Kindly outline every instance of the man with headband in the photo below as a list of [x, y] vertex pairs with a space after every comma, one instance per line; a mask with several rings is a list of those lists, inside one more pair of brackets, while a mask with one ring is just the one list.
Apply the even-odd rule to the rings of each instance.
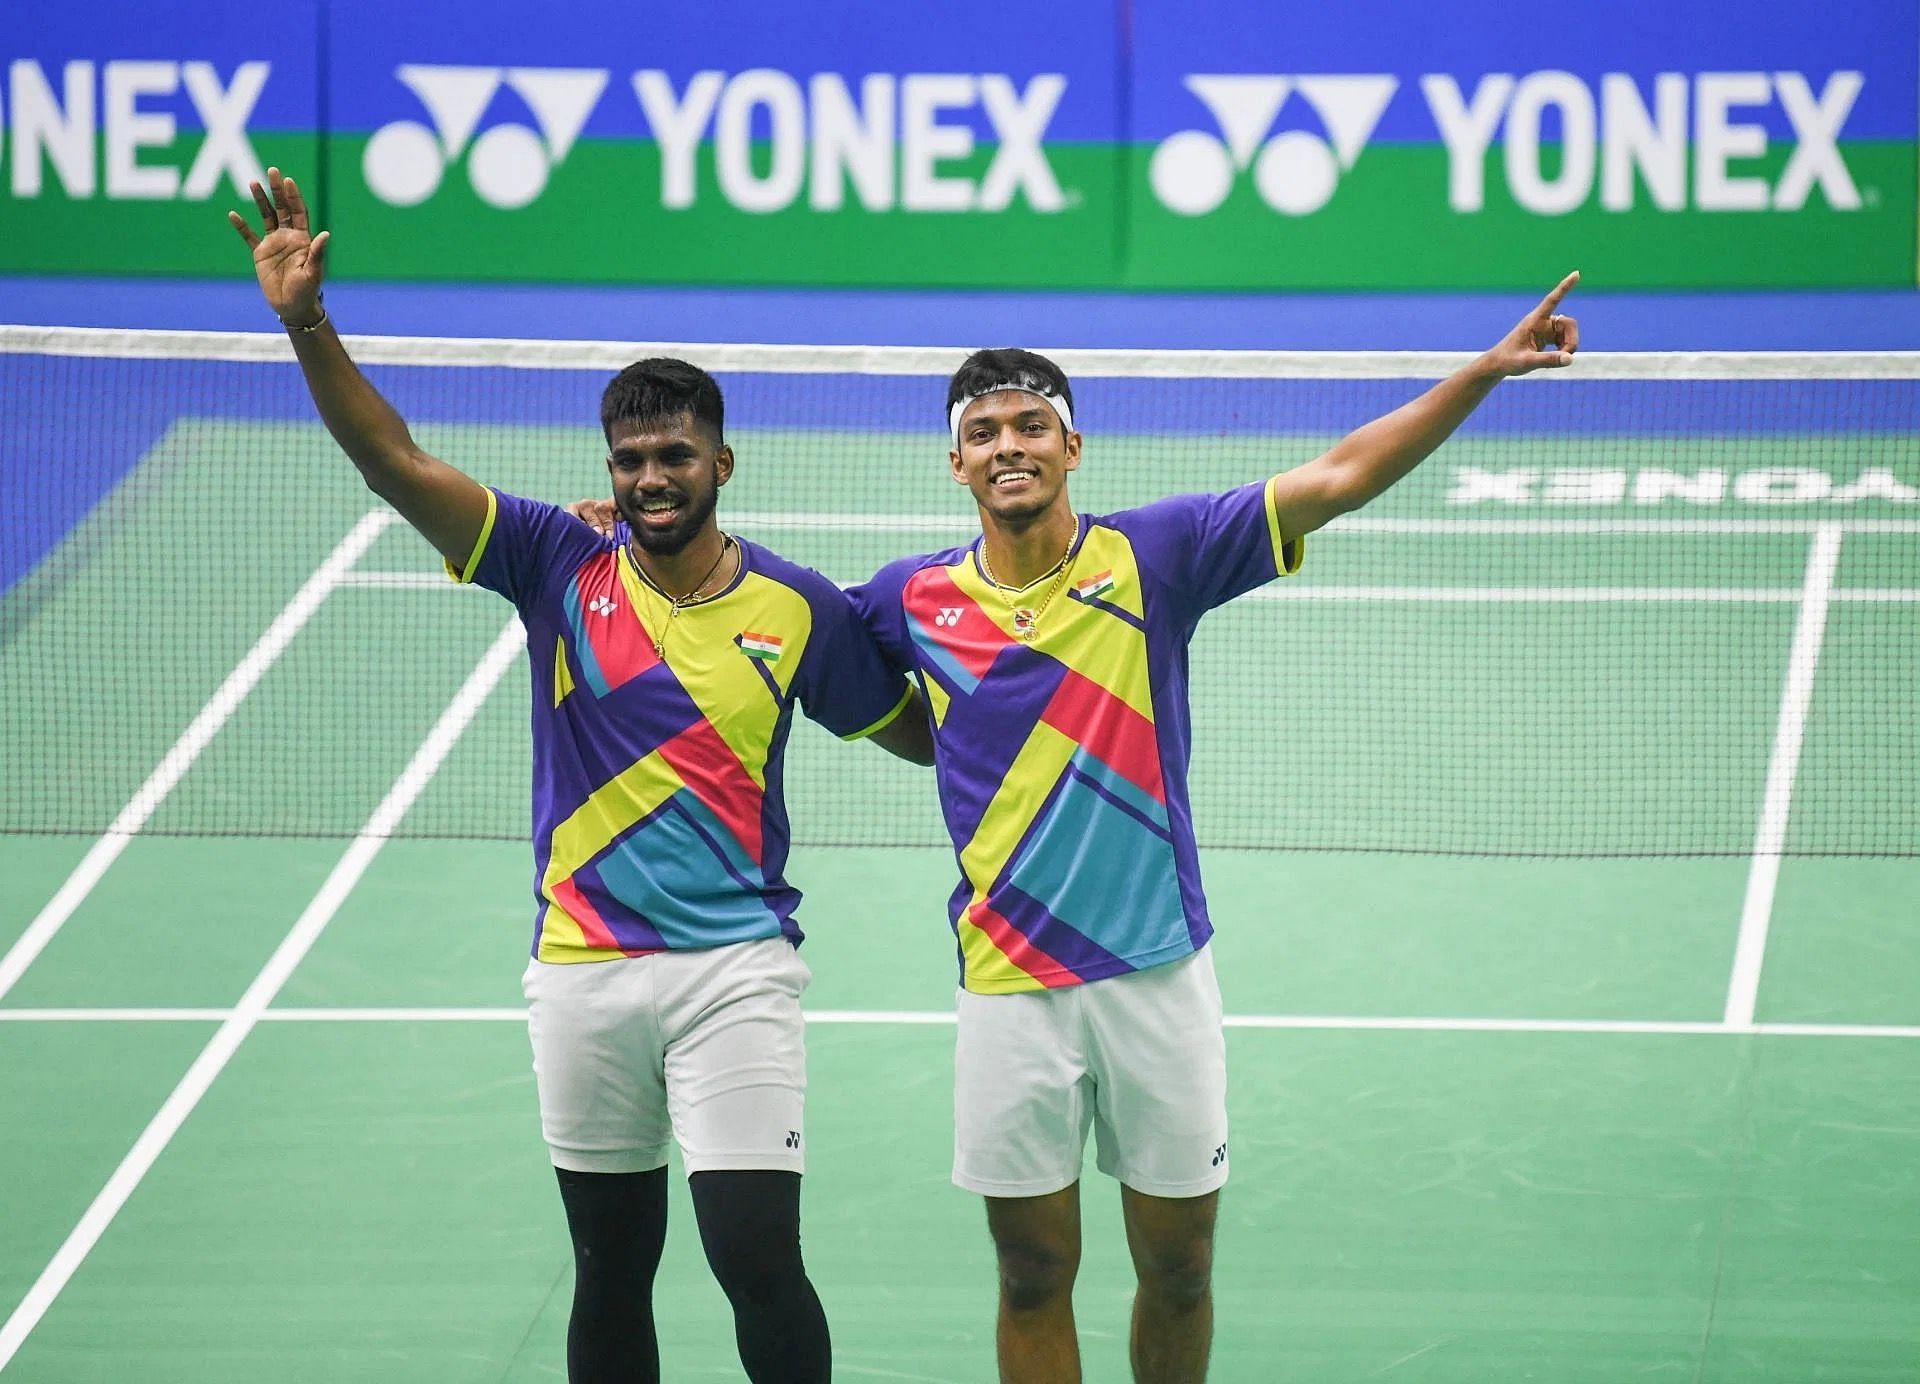
[[1212, 1244], [1219, 1192], [1228, 1170], [1224, 1035], [1186, 785], [1190, 724], [1186, 648], [1203, 613], [1301, 565], [1304, 536], [1378, 496], [1440, 445], [1503, 378], [1572, 362], [1578, 327], [1554, 311], [1578, 275], [1569, 275], [1499, 345], [1413, 402], [1361, 428], [1306, 465], [1219, 495], [1184, 495], [1108, 516], [1077, 515], [1066, 488], [1083, 455], [1067, 376], [1048, 359], [1020, 349], [975, 352], [953, 376], [947, 393], [951, 475], [977, 503], [983, 535], [968, 546], [892, 563], [850, 594], [888, 657], [917, 681], [933, 714], [940, 797], [963, 877], [950, 900], [961, 970], [956, 1061], [954, 1182], [984, 1195], [1001, 1281], [996, 1343], [1002, 1380], [1056, 1384], [1081, 1378], [1071, 1296], [1080, 1250], [1079, 1180], [1088, 1128], [1095, 1131], [1098, 1167], [1120, 1180], [1126, 1235], [1138, 1277], [1129, 1343], [1136, 1380], [1201, 1380], [1210, 1352]]

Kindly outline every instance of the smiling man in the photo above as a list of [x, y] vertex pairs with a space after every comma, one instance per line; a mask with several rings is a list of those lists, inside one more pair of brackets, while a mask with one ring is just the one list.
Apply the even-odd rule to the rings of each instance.
[[1135, 1379], [1156, 1384], [1203, 1379], [1210, 1351], [1212, 1250], [1219, 1192], [1229, 1173], [1223, 1017], [1185, 779], [1189, 753], [1188, 644], [1205, 612], [1301, 565], [1305, 536], [1383, 492], [1441, 444], [1502, 378], [1571, 363], [1578, 328], [1553, 310], [1578, 279], [1571, 274], [1496, 347], [1410, 404], [1361, 428], [1308, 464], [1218, 495], [1183, 495], [1108, 516], [1076, 513], [1067, 482], [1082, 460], [1069, 380], [1051, 360], [1020, 349], [975, 352], [949, 381], [950, 472], [976, 502], [983, 534], [968, 546], [896, 562], [850, 593], [890, 659], [915, 677], [934, 717], [938, 784], [961, 875], [949, 907], [959, 953], [954, 1182], [984, 1196], [1001, 1282], [996, 1336], [1001, 1379], [1019, 1384], [1068, 1384], [1081, 1378], [1071, 1294], [1081, 1251], [1079, 1180], [1088, 1130], [1095, 1134], [1098, 1167], [1119, 1180], [1125, 1231], [1138, 1280], [1129, 1345]]
[[631, 1384], [661, 1377], [650, 1295], [667, 1225], [667, 1144], [680, 1143], [705, 1254], [733, 1308], [740, 1358], [754, 1384], [812, 1384], [830, 1377], [828, 1328], [801, 1259], [798, 1225], [805, 1081], [798, 893], [782, 877], [789, 843], [779, 770], [794, 706], [846, 739], [872, 735], [890, 751], [924, 764], [932, 751], [904, 678], [887, 668], [841, 590], [824, 578], [719, 529], [716, 494], [734, 472], [718, 385], [699, 368], [671, 358], [636, 362], [606, 385], [600, 408], [620, 529], [605, 538], [556, 507], [490, 490], [418, 447], [403, 420], [352, 364], [320, 301], [328, 232], [313, 237], [297, 185], [269, 169], [270, 191], [252, 185], [265, 233], [231, 212], [267, 301], [288, 331], [321, 419], [368, 483], [444, 555], [450, 574], [511, 599], [527, 631], [533, 690], [535, 942], [524, 980], [541, 1117], [574, 1243], [576, 1283], [567, 1350], [570, 1380]]

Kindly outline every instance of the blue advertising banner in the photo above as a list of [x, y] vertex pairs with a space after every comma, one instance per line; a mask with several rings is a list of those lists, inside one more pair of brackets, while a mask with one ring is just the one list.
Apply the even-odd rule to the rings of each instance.
[[318, 0], [290, 0], [263, 22], [259, 7], [230, 0], [209, 0], [186, 8], [102, 4], [34, 5], [28, 23], [13, 15], [0, 33], [0, 72], [5, 119], [0, 142], [0, 271], [169, 272], [230, 272], [238, 245], [222, 216], [227, 207], [248, 205], [246, 186], [272, 159], [311, 169], [319, 164]]

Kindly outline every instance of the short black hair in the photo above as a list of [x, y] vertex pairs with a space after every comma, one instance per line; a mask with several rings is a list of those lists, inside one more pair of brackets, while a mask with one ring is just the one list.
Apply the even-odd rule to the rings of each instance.
[[966, 359], [950, 379], [947, 394], [947, 411], [963, 399], [997, 385], [1011, 386], [1047, 397], [1059, 397], [1073, 412], [1073, 394], [1067, 376], [1054, 362], [1034, 352], [1015, 348], [978, 350]]
[[684, 413], [711, 427], [717, 440], [724, 442], [724, 403], [719, 385], [705, 370], [676, 358], [647, 358], [627, 366], [607, 384], [601, 399], [601, 422], [609, 441], [615, 423], [650, 422], [672, 419]]

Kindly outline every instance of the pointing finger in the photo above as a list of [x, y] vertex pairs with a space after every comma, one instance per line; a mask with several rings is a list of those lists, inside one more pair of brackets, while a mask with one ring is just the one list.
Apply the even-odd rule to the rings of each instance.
[[1576, 286], [1580, 278], [1580, 272], [1576, 270], [1570, 273], [1543, 299], [1536, 312], [1550, 315], [1568, 293]]

